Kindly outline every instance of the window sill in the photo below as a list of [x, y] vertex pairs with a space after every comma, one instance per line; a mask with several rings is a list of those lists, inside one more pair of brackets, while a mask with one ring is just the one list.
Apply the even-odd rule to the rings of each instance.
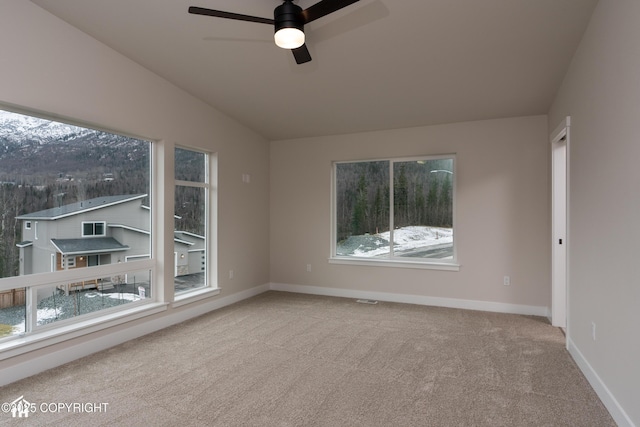
[[393, 260], [374, 259], [347, 257], [332, 257], [327, 261], [331, 264], [354, 265], [380, 267], [404, 268], [419, 269], [441, 270], [450, 271], [460, 271], [460, 265], [456, 263], [442, 262], [433, 262], [402, 260], [393, 259]]
[[192, 291], [188, 291], [175, 295], [175, 301], [171, 304], [174, 308], [178, 307], [218, 295], [220, 293], [220, 289], [218, 288], [205, 287], [197, 290]]
[[151, 303], [120, 311], [55, 328], [51, 328], [44, 331], [33, 333], [12, 339], [0, 345], [0, 360], [11, 358], [19, 355], [102, 330], [148, 316], [156, 314], [167, 310], [168, 303]]

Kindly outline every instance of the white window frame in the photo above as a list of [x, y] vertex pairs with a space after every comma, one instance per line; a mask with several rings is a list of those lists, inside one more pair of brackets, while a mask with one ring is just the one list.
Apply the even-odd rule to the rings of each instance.
[[[81, 236], [84, 237], [102, 237], [106, 236], [106, 221], [82, 221], [81, 226]], [[93, 234], [85, 234], [85, 225], [87, 225], [88, 224], [92, 224], [93, 226]], [[98, 234], [95, 232], [96, 228], [96, 224], [101, 224], [102, 226], [103, 233], [102, 234]]]
[[[173, 306], [178, 307], [182, 305], [200, 300], [219, 293], [220, 291], [217, 280], [217, 254], [216, 250], [217, 230], [217, 154], [191, 147], [179, 145], [175, 145], [174, 150], [174, 171], [175, 169], [175, 149], [179, 149], [191, 151], [204, 154], [205, 163], [205, 173], [204, 182], [200, 182], [180, 180], [174, 178], [174, 192], [176, 187], [181, 186], [205, 189], [205, 244], [206, 250], [205, 263], [204, 286], [176, 293], [174, 289], [174, 299]], [[177, 271], [177, 262], [174, 251], [173, 263], [174, 276]]]
[[25, 229], [27, 230], [31, 230], [32, 226], [31, 225], [31, 221], [25, 221]]
[[[42, 273], [0, 278], [0, 291], [25, 288], [25, 308], [27, 312], [24, 333], [0, 338], [0, 361], [31, 351], [73, 338], [81, 336], [140, 318], [156, 314], [166, 310], [169, 304], [161, 301], [160, 284], [157, 280], [157, 261], [154, 255], [146, 259], [139, 259], [124, 263], [117, 263], [86, 268], [66, 269]], [[31, 308], [37, 307], [37, 290], [80, 281], [87, 281], [106, 277], [140, 272], [149, 271], [152, 293], [149, 298], [89, 313], [43, 325], [37, 325], [37, 310]], [[162, 142], [107, 129], [100, 130], [149, 142], [149, 174], [151, 215], [150, 220], [151, 230], [161, 233], [161, 227], [155, 227], [154, 222], [159, 208], [157, 197], [153, 197], [157, 190], [160, 180], [158, 173], [158, 150], [166, 148]], [[47, 117], [22, 110], [17, 113], [93, 129], [97, 128], [81, 123], [75, 123], [71, 121], [63, 122], [57, 117]], [[151, 232], [150, 247], [151, 254], [158, 253], [158, 243], [162, 237]], [[38, 240], [38, 221], [33, 221], [34, 239]], [[106, 234], [106, 221], [87, 221], [102, 223]], [[55, 254], [50, 259], [54, 270]], [[0, 105], [0, 109], [10, 111], [12, 110]]]
[[[456, 207], [457, 192], [456, 188], [457, 176], [457, 162], [455, 154], [445, 154], [441, 155], [430, 155], [395, 158], [382, 158], [347, 161], [336, 161], [332, 162], [331, 186], [331, 216], [330, 253], [328, 261], [333, 264], [356, 265], [424, 269], [459, 271], [457, 235]], [[453, 259], [418, 258], [400, 257], [391, 255], [386, 258], [371, 258], [351, 256], [343, 256], [337, 255], [337, 244], [336, 240], [337, 228], [337, 196], [336, 191], [337, 165], [344, 164], [375, 162], [389, 162], [389, 209], [391, 233], [391, 239], [393, 239], [393, 219], [394, 211], [393, 186], [394, 182], [393, 167], [394, 163], [435, 160], [440, 159], [453, 159], [452, 190], [452, 206], [453, 216], [452, 220], [453, 236]]]

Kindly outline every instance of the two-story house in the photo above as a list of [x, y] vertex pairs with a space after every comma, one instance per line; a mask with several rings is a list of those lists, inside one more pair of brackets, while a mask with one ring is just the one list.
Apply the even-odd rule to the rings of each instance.
[[[17, 245], [20, 249], [20, 275], [33, 274], [116, 263], [150, 257], [150, 209], [142, 203], [147, 194], [105, 196], [18, 216], [17, 219], [22, 221], [22, 241]], [[205, 268], [205, 259], [204, 237], [184, 231], [176, 231], [174, 241], [175, 265], [175, 276], [182, 276], [203, 272]]]

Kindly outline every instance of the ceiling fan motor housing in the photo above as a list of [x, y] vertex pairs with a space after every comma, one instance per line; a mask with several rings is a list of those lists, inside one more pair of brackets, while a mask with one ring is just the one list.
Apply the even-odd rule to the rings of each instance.
[[285, 0], [283, 4], [275, 8], [274, 13], [274, 17], [275, 25], [274, 32], [278, 32], [280, 29], [287, 28], [295, 28], [303, 31], [304, 24], [301, 15], [302, 9], [300, 6], [293, 4], [292, 0]]

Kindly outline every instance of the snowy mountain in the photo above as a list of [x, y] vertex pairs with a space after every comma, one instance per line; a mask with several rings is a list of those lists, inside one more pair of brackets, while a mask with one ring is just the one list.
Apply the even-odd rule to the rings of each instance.
[[24, 115], [0, 110], [0, 143], [5, 145], [12, 144], [17, 144], [21, 145], [28, 142], [42, 144], [64, 140], [75, 139], [90, 136], [95, 136], [101, 132], [93, 130]]
[[4, 111], [0, 110], [0, 181], [13, 181], [15, 176], [27, 177], [32, 176], [53, 177], [75, 172], [80, 168], [86, 170], [113, 172], [117, 170], [135, 169], [143, 166], [148, 160], [148, 142], [110, 133]]

